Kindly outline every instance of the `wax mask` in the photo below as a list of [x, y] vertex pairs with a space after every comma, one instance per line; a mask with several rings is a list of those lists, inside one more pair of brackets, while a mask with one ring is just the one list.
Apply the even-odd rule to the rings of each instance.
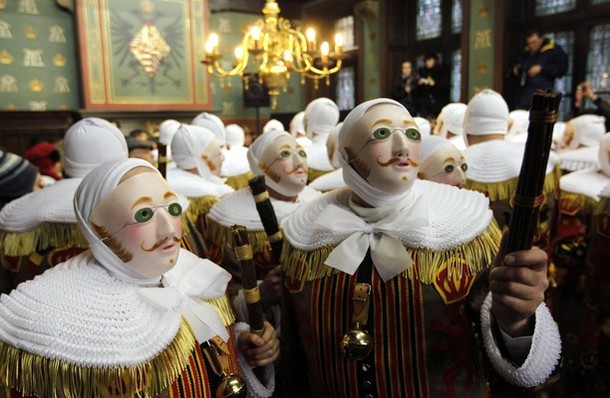
[[344, 142], [344, 150], [348, 157], [348, 162], [371, 186], [389, 194], [399, 194], [405, 192], [416, 179], [419, 164], [419, 145], [422, 138], [416, 123], [406, 110], [393, 104], [379, 104], [370, 108], [354, 126]]
[[221, 150], [221, 147], [218, 140], [216, 138], [212, 138], [212, 139], [205, 148], [202, 154], [202, 158], [206, 163], [211, 173], [216, 176], [220, 176], [222, 165], [225, 159], [225, 157]]
[[296, 196], [303, 190], [307, 182], [307, 174], [308, 168], [306, 154], [303, 148], [299, 145], [294, 137], [287, 135], [283, 135], [272, 141], [264, 151], [260, 159], [261, 165], [263, 165], [265, 174], [275, 182], [281, 189], [280, 193], [286, 196]]
[[560, 145], [564, 148], [568, 148], [571, 146], [572, 140], [573, 142], [575, 132], [573, 124], [569, 121], [567, 122], [566, 122], [564, 131], [562, 137], [561, 141], [562, 145]]
[[419, 170], [419, 178], [463, 188], [466, 182], [466, 173], [468, 167], [463, 156], [455, 146], [451, 145], [447, 145], [438, 149], [423, 161]]
[[163, 178], [155, 173], [145, 172], [128, 178], [102, 199], [93, 211], [90, 220], [93, 228], [104, 242], [131, 270], [147, 278], [159, 276], [171, 269], [177, 261], [182, 231], [180, 215], [182, 211], [176, 195]]
[[606, 133], [600, 142], [598, 157], [602, 172], [608, 177], [610, 178], [610, 133]]

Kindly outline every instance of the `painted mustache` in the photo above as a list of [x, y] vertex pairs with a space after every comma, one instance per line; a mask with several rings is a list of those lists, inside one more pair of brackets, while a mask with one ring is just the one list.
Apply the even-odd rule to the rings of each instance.
[[299, 171], [305, 172], [305, 168], [303, 166], [299, 166], [295, 168], [294, 169], [289, 171], [285, 171], [287, 175], [291, 175]]
[[378, 159], [377, 158], [377, 162], [380, 166], [384, 167], [388, 167], [392, 165], [394, 163], [400, 161], [407, 161], [414, 167], [419, 167], [419, 163], [416, 162], [408, 158], [395, 157], [391, 157], [387, 162], [383, 162]]
[[179, 243], [181, 239], [176, 236], [171, 237], [173, 238], [169, 238], [161, 239], [163, 240], [157, 242], [150, 248], [145, 248], [143, 242], [141, 245], [141, 249], [147, 252], [151, 252], [154, 251], [163, 245], [167, 243], [170, 239], [174, 242]]

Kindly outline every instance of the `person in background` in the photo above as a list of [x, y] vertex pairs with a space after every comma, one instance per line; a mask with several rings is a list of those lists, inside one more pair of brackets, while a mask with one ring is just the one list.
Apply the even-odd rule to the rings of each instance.
[[59, 151], [54, 144], [47, 141], [42, 141], [33, 145], [25, 152], [24, 157], [26, 159], [36, 166], [41, 174], [45, 185], [51, 184], [62, 178], [62, 171], [61, 156]]
[[466, 175], [468, 168], [465, 157], [451, 141], [446, 138], [430, 135], [432, 136], [422, 136], [422, 140], [420, 146], [420, 166], [418, 174], [418, 178], [463, 188], [466, 183]]
[[334, 167], [330, 164], [326, 142], [329, 134], [339, 121], [340, 115], [339, 109], [335, 102], [328, 98], [321, 97], [314, 100], [309, 103], [305, 110], [304, 125], [307, 137], [311, 139], [312, 144], [305, 148], [308, 158], [308, 183], [321, 176], [334, 170]]
[[127, 142], [129, 154], [127, 155], [131, 158], [137, 158], [142, 159], [148, 162], [154, 166], [155, 162], [153, 151], [155, 146], [153, 142], [145, 140], [140, 140], [133, 138], [128, 138]]
[[[599, 115], [605, 117], [605, 130], [610, 132], [610, 96], [604, 99], [595, 93], [590, 83], [585, 81], [578, 85], [575, 94], [575, 102], [574, 106], [575, 110], [574, 112], [575, 116], [586, 113], [590, 111], [594, 112]], [[595, 108], [590, 110], [584, 109], [584, 99], [587, 98], [594, 104]]]
[[411, 61], [403, 61], [401, 65], [401, 74], [400, 81], [395, 84], [390, 93], [390, 97], [403, 105], [414, 116], [418, 114], [416, 103], [415, 92], [417, 84], [417, 76], [415, 75]]
[[417, 93], [416, 91], [418, 116], [434, 119], [437, 117], [443, 107], [449, 102], [450, 84], [450, 76], [449, 72], [445, 66], [439, 63], [439, 59], [437, 54], [429, 54], [424, 57], [424, 66], [418, 70]]
[[519, 59], [518, 63], [513, 66], [512, 71], [513, 75], [519, 79], [519, 85], [517, 90], [515, 108], [528, 110], [530, 109], [532, 96], [536, 90], [543, 89], [554, 88], [555, 80], [562, 77], [567, 73], [568, 67], [568, 57], [562, 48], [550, 39], [545, 37], [537, 30], [530, 30], [526, 35], [526, 44], [524, 50]]
[[147, 131], [143, 129], [134, 129], [129, 133], [128, 138], [132, 138], [136, 140], [143, 141], [151, 141], [152, 139], [151, 134]]

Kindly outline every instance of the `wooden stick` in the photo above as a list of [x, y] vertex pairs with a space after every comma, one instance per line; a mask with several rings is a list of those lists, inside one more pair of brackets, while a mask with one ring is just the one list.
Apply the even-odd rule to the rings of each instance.
[[265, 183], [264, 176], [260, 175], [253, 178], [248, 182], [254, 198], [257, 210], [272, 250], [273, 256], [278, 266], [280, 264], [280, 260], [283, 242], [283, 236], [280, 230], [276, 215], [267, 190]]
[[531, 110], [530, 108], [528, 135], [526, 143], [524, 156], [516, 190], [513, 200], [513, 210], [509, 225], [506, 250], [507, 253], [520, 250], [531, 249], [534, 236], [537, 228], [539, 217], [539, 210], [544, 201], [543, 189], [550, 149], [552, 140], [553, 128], [558, 116], [558, 110], [561, 99], [561, 93], [551, 89], [537, 90], [533, 95]]

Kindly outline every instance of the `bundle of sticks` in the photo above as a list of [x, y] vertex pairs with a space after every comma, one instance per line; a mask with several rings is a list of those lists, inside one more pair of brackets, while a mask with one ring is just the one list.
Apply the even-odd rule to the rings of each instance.
[[538, 90], [533, 94], [532, 103], [529, 113], [529, 125], [526, 146], [517, 186], [513, 201], [513, 210], [509, 225], [505, 251], [509, 253], [514, 251], [530, 249], [537, 229], [539, 217], [539, 210], [544, 201], [543, 189], [552, 138], [554, 124], [557, 120], [559, 106], [561, 99], [561, 93], [551, 89]]
[[268, 240], [270, 244], [274, 259], [277, 265], [279, 265], [282, 250], [283, 240], [283, 235], [280, 230], [276, 215], [271, 202], [266, 188], [264, 176], [260, 175], [253, 178], [248, 182], [262, 223]]

